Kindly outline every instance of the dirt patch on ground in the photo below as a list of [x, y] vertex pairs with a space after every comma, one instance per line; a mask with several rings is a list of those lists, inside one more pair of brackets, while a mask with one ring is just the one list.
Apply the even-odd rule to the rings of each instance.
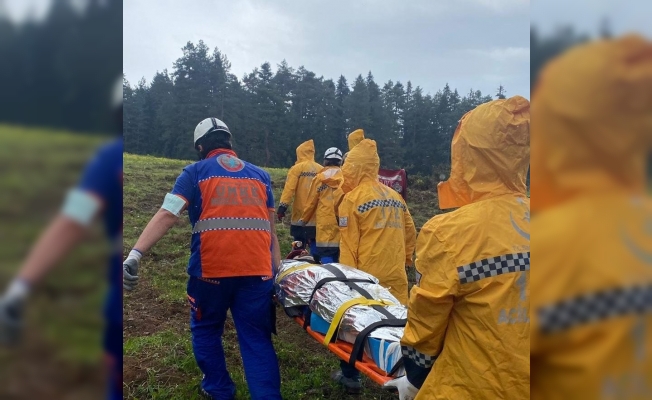
[[125, 298], [123, 309], [123, 337], [126, 338], [138, 336], [139, 337], [151, 335], [161, 331], [169, 329], [180, 330], [188, 326], [188, 317], [189, 313], [188, 308], [184, 302], [164, 302], [159, 300], [159, 295], [155, 289], [150, 286], [147, 282], [143, 282], [139, 285], [137, 294], [131, 295], [135, 297], [132, 299]]
[[104, 398], [105, 377], [104, 367], [99, 363], [92, 365], [74, 365], [61, 361], [53, 360], [53, 351], [52, 346], [44, 341], [36, 332], [27, 333], [21, 346], [11, 350], [4, 349], [0, 351], [0, 399], [12, 400], [45, 399], [59, 400], [80, 400], [100, 398]]
[[[184, 302], [172, 302], [159, 300], [159, 293], [146, 281], [140, 283], [137, 294], [126, 296], [138, 296], [131, 299], [125, 298], [123, 309], [123, 339], [153, 335], [166, 330], [181, 332], [188, 329], [188, 309]], [[160, 368], [161, 366], [158, 362], [159, 354], [150, 354], [145, 357], [141, 354], [137, 357], [125, 355], [123, 362], [123, 382], [128, 385], [146, 381], [148, 377], [147, 371], [151, 368]], [[157, 372], [157, 380], [162, 382], [177, 383], [183, 382], [186, 378], [176, 370], [171, 368], [167, 370], [161, 370]]]

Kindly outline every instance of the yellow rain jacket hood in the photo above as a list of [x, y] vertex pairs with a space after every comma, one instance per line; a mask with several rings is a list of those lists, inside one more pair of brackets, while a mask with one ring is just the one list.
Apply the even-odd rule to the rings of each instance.
[[651, 95], [652, 91], [650, 55], [650, 43], [639, 37], [630, 36], [614, 41], [602, 41], [570, 50], [565, 56], [550, 63], [541, 75], [535, 93], [537, 102], [532, 105], [538, 117], [533, 120], [533, 130], [541, 131], [541, 135], [533, 135], [533, 147], [531, 180], [537, 184], [532, 186], [533, 211], [555, 205], [575, 195], [590, 192], [621, 191], [645, 193], [645, 165], [649, 150], [652, 127]]
[[479, 106], [464, 116], [458, 126], [452, 142], [452, 167], [450, 180], [439, 186], [441, 208], [460, 207], [456, 211], [435, 216], [421, 228], [416, 247], [416, 268], [420, 275], [419, 283], [412, 288], [408, 308], [408, 321], [401, 341], [408, 380], [420, 388], [416, 400], [449, 399], [525, 399], [529, 398], [529, 237], [529, 200], [525, 194], [525, 178], [529, 155], [529, 105], [527, 99], [517, 96], [509, 99], [493, 101]]
[[342, 188], [345, 193], [350, 192], [364, 181], [378, 181], [378, 174], [380, 167], [380, 160], [376, 149], [376, 145], [375, 141], [364, 139], [360, 143], [364, 146], [355, 151], [350, 151], [346, 161], [343, 166], [342, 170], [344, 181]]
[[[296, 150], [297, 158], [295, 165], [290, 168], [281, 197], [279, 206], [289, 207], [292, 203], [291, 224], [297, 226], [307, 202], [310, 188], [313, 180], [319, 170], [323, 167], [314, 161], [315, 150], [312, 138], [298, 146]], [[315, 226], [315, 219], [304, 221], [307, 226]]]
[[343, 177], [340, 167], [330, 166], [322, 169], [312, 183], [308, 200], [307, 205], [301, 218], [302, 221], [312, 220], [316, 213], [316, 245], [320, 248], [326, 248], [339, 249], [340, 234], [338, 223], [338, 219], [335, 213], [335, 205], [340, 203], [344, 194], [340, 187], [343, 181]]
[[352, 149], [342, 169], [344, 180], [342, 189], [346, 193], [339, 207], [340, 230], [341, 234], [340, 252], [340, 262], [367, 272], [378, 278], [381, 285], [387, 288], [403, 304], [407, 304], [408, 286], [405, 265], [412, 265], [416, 234], [414, 224], [406, 204], [398, 193], [378, 181], [379, 160], [375, 140], [364, 139]]
[[348, 148], [350, 152], [357, 144], [359, 144], [364, 138], [365, 140], [364, 132], [362, 129], [358, 129], [349, 134], [349, 135], [347, 139], [348, 141]]
[[[639, 313], [630, 300], [634, 295], [649, 296], [652, 282], [652, 238], [648, 225], [652, 218], [652, 201], [644, 195], [646, 158], [650, 152], [652, 133], [652, 43], [636, 36], [593, 42], [569, 50], [548, 64], [542, 73], [533, 97], [531, 189], [533, 206], [532, 228], [536, 236], [531, 248], [537, 257], [532, 275], [531, 399], [641, 399], [650, 397], [652, 377], [652, 335], [644, 330], [652, 324], [650, 313]], [[600, 299], [608, 299], [610, 305], [620, 304], [619, 309], [605, 308]]]
[[[451, 152], [452, 159], [450, 180], [438, 184], [439, 205], [441, 209], [456, 208], [487, 198], [510, 193], [526, 194], [526, 179], [529, 162], [529, 125], [530, 121], [529, 102], [519, 95], [508, 99], [489, 102], [480, 106], [463, 116], [453, 136]], [[487, 131], [492, 132], [492, 135], [482, 134]]]

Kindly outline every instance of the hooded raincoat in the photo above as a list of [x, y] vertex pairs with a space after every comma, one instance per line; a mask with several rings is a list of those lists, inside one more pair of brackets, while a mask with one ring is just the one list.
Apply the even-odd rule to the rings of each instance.
[[339, 204], [344, 194], [340, 187], [343, 181], [343, 177], [340, 167], [330, 166], [322, 169], [312, 183], [308, 200], [307, 205], [301, 218], [302, 222], [312, 219], [316, 216], [316, 245], [320, 256], [331, 256], [339, 254], [340, 235], [337, 217], [335, 213], [335, 204]]
[[420, 388], [417, 400], [447, 399], [527, 399], [529, 395], [529, 250], [529, 200], [526, 195], [526, 177], [529, 160], [529, 101], [519, 96], [483, 104], [463, 116], [452, 139], [452, 162], [450, 179], [438, 186], [440, 208], [459, 208], [453, 212], [437, 215], [424, 225], [417, 241], [416, 267], [421, 279], [411, 291], [408, 309], [408, 322], [401, 342], [408, 381]]
[[279, 207], [287, 208], [292, 204], [291, 223], [291, 235], [295, 237], [303, 237], [305, 231], [306, 239], [314, 239], [316, 235], [315, 230], [315, 218], [305, 221], [305, 229], [298, 223], [306, 206], [311, 185], [313, 180], [322, 166], [314, 161], [315, 149], [313, 140], [311, 139], [298, 146], [296, 150], [297, 158], [295, 165], [290, 168], [281, 197]]
[[364, 132], [362, 129], [358, 129], [349, 134], [349, 135], [347, 139], [348, 143], [348, 150], [350, 151], [358, 144], [364, 139], [365, 139]]
[[531, 399], [647, 399], [652, 397], [652, 316], [651, 312], [652, 282], [652, 203], [645, 193], [646, 158], [650, 154], [652, 133], [652, 44], [639, 37], [631, 36], [582, 45], [570, 50], [548, 64], [541, 75], [532, 103], [532, 228], [536, 236], [531, 246], [536, 258], [532, 278]]
[[342, 188], [345, 194], [339, 208], [339, 222], [341, 235], [340, 252], [340, 263], [353, 266], [378, 278], [381, 285], [387, 288], [401, 303], [406, 304], [408, 296], [408, 285], [405, 266], [412, 264], [416, 233], [414, 224], [406, 204], [398, 193], [378, 181], [379, 160], [375, 141], [364, 139], [350, 153], [342, 169], [344, 180]]

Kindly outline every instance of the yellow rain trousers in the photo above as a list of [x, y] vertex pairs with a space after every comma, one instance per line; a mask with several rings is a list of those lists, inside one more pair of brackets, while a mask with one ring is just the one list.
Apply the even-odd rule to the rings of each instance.
[[416, 399], [423, 400], [442, 399], [507, 399], [520, 400], [529, 398], [529, 267], [529, 200], [526, 195], [526, 177], [529, 159], [529, 101], [519, 96], [493, 101], [479, 106], [462, 117], [452, 139], [452, 162], [450, 179], [439, 184], [439, 202], [442, 209], [460, 207], [453, 212], [437, 215], [424, 225], [418, 237], [416, 249], [416, 268], [420, 275], [419, 283], [412, 288], [408, 308], [408, 322], [401, 342], [408, 380], [420, 389]]
[[330, 166], [322, 169], [312, 183], [308, 200], [307, 205], [301, 218], [302, 221], [311, 220], [316, 216], [316, 245], [321, 254], [329, 249], [339, 250], [340, 235], [337, 217], [335, 213], [335, 204], [339, 203], [344, 194], [340, 187], [343, 181], [343, 177], [340, 167]]
[[411, 265], [415, 244], [416, 232], [414, 224], [406, 204], [398, 193], [378, 181], [379, 160], [375, 140], [364, 139], [351, 151], [342, 169], [344, 180], [342, 189], [345, 194], [339, 208], [339, 222], [341, 235], [340, 252], [340, 262], [366, 272], [378, 278], [381, 285], [385, 287], [403, 304], [407, 304], [408, 294], [408, 285], [405, 265]]
[[622, 38], [598, 41], [573, 48], [548, 64], [541, 75], [532, 102], [532, 230], [536, 233], [531, 248], [536, 257], [532, 274], [531, 399], [652, 399], [652, 318], [650, 308], [652, 294], [652, 203], [645, 193], [646, 158], [650, 154], [652, 133], [652, 43], [634, 35]]
[[[292, 204], [291, 223], [292, 227], [299, 227], [298, 223], [307, 204], [310, 188], [313, 180], [322, 166], [314, 161], [315, 150], [312, 138], [298, 146], [296, 150], [297, 158], [295, 165], [290, 168], [281, 197], [279, 206], [289, 207]], [[305, 226], [310, 227], [315, 227], [315, 219], [313, 215], [313, 218], [305, 222]]]

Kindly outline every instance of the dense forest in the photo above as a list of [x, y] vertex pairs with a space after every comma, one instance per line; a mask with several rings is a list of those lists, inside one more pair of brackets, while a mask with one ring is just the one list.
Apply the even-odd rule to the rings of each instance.
[[9, 123], [52, 127], [90, 133], [111, 131], [115, 129], [109, 110], [111, 92], [122, 71], [122, 15], [123, 9], [121, 0], [87, 0], [83, 9], [74, 5], [72, 0], [52, 0], [50, 10], [43, 20], [28, 19], [19, 23], [9, 19], [4, 0], [0, 0], [0, 89], [0, 121]]
[[[333, 145], [346, 150], [346, 135], [357, 128], [364, 128], [367, 137], [377, 140], [382, 166], [386, 168], [405, 168], [412, 173], [429, 174], [450, 164], [450, 142], [456, 126], [462, 114], [493, 98], [474, 90], [462, 95], [448, 85], [433, 95], [425, 93], [419, 86], [390, 81], [378, 85], [371, 72], [350, 82], [342, 75], [336, 80], [324, 78], [302, 67], [294, 69], [284, 61], [274, 68], [267, 62], [240, 79], [230, 72], [230, 64], [226, 55], [200, 41], [196, 44], [188, 42], [171, 71], [158, 72], [149, 84], [143, 79], [135, 85], [124, 80], [125, 111], [124, 118], [125, 148], [128, 152], [161, 156], [171, 158], [191, 159], [196, 157], [192, 144], [192, 132], [199, 121], [209, 116], [221, 118], [233, 132], [235, 149], [242, 158], [262, 166], [289, 167], [295, 160], [295, 149], [298, 144], [311, 138], [315, 140], [318, 162], [321, 153]], [[502, 97], [506, 91], [501, 87], [496, 95]]]
[[[410, 173], [429, 174], [446, 174], [450, 164], [450, 142], [458, 121], [465, 112], [493, 98], [503, 98], [506, 93], [502, 85], [493, 96], [472, 90], [462, 94], [447, 85], [435, 94], [427, 94], [418, 86], [390, 81], [378, 85], [371, 72], [360, 75], [350, 82], [343, 76], [335, 80], [322, 77], [302, 67], [294, 69], [284, 61], [274, 67], [268, 61], [239, 80], [230, 70], [230, 64], [226, 55], [200, 41], [196, 44], [188, 42], [170, 71], [158, 72], [149, 83], [142, 79], [134, 85], [124, 80], [125, 110], [124, 131], [126, 151], [141, 154], [149, 154], [172, 158], [191, 159], [195, 157], [191, 139], [195, 125], [210, 114], [226, 121], [234, 134], [234, 145], [241, 157], [263, 166], [286, 167], [295, 161], [295, 146], [312, 137], [316, 143], [318, 155], [331, 145], [346, 149], [346, 135], [356, 128], [363, 128], [368, 137], [377, 140], [382, 165], [387, 168], [406, 168]], [[591, 39], [589, 35], [579, 34], [571, 27], [561, 27], [547, 35], [541, 35], [534, 26], [531, 31], [531, 84], [532, 88], [540, 70], [548, 60], [574, 45]], [[606, 19], [600, 29], [601, 38], [611, 37]]]

